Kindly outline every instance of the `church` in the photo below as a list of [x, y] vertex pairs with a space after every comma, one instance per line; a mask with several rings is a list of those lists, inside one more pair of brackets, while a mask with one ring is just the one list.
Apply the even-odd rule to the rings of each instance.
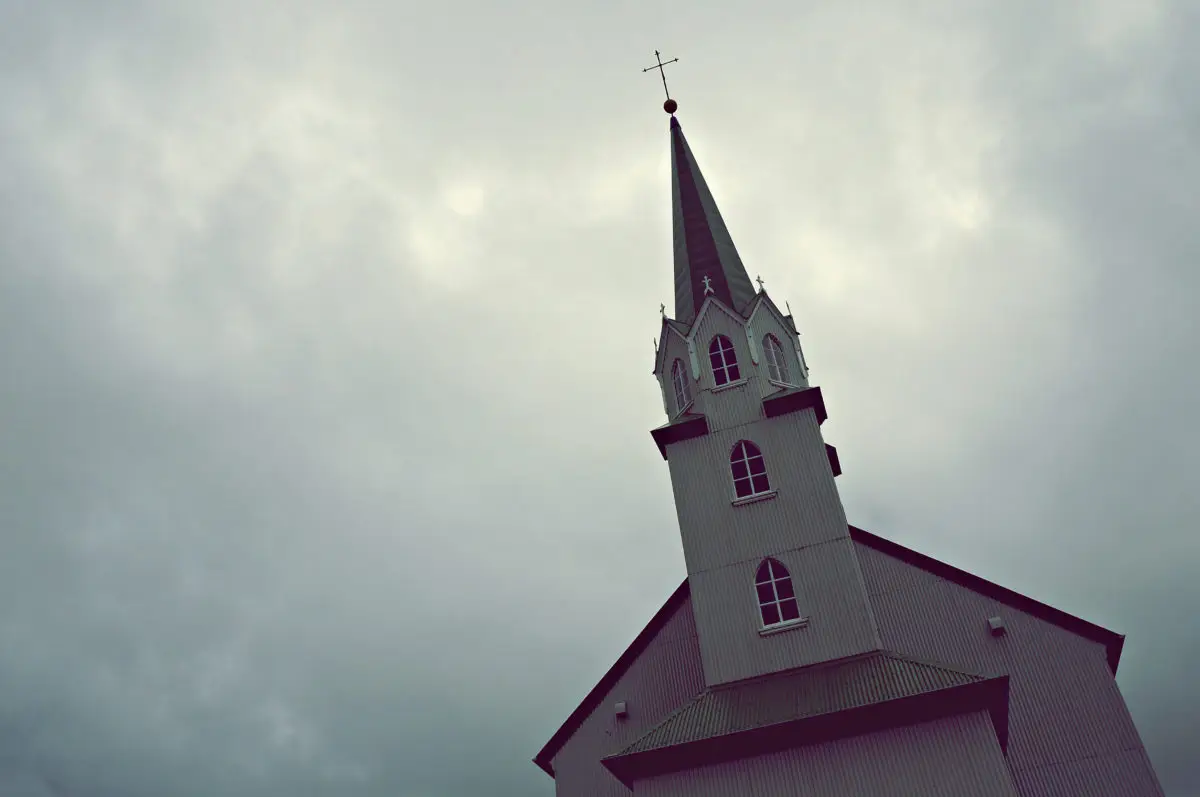
[[1125, 637], [848, 523], [835, 480], [841, 472], [837, 453], [821, 436], [827, 413], [820, 388], [810, 383], [795, 320], [750, 280], [668, 99], [672, 179], [675, 318], [663, 316], [654, 365], [667, 421], [650, 433], [669, 469], [688, 576], [532, 760], [555, 780], [557, 797], [784, 797], [964, 797], [1160, 797], [1163, 793], [1115, 680]]

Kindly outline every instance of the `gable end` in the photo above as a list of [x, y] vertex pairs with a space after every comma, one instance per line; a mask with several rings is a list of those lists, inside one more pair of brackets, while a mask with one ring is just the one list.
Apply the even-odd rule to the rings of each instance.
[[685, 579], [616, 661], [534, 758], [533, 762], [551, 777], [555, 776], [551, 762], [560, 749], [606, 697], [609, 692], [690, 596], [689, 582]]
[[1101, 644], [1106, 648], [1108, 665], [1112, 673], [1116, 674], [1125, 637], [1121, 635], [963, 570], [851, 525], [849, 529], [851, 540], [982, 595], [1027, 613], [1091, 641]]

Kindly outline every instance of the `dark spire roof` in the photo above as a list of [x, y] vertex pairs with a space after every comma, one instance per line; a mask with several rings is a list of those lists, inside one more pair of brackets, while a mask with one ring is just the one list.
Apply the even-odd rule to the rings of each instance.
[[741, 313], [753, 302], [755, 291], [685, 138], [678, 120], [672, 115], [670, 121], [672, 168], [673, 224], [676, 318], [686, 323], [693, 321], [707, 296], [711, 295]]

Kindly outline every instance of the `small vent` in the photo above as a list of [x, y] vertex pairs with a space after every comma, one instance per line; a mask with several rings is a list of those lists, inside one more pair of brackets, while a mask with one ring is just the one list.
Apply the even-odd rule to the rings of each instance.
[[628, 716], [627, 702], [623, 701], [615, 703], [615, 714], [617, 718], [624, 718]]
[[991, 635], [997, 637], [1002, 636], [1007, 632], [1002, 618], [998, 616], [995, 616], [988, 619], [988, 624]]

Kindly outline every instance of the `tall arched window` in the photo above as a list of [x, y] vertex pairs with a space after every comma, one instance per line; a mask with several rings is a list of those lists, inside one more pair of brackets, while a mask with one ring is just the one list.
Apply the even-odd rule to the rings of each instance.
[[732, 343], [727, 336], [717, 335], [712, 341], [709, 348], [710, 361], [714, 376], [715, 384], [719, 386], [738, 380], [740, 376], [735, 351]]
[[756, 574], [756, 589], [763, 627], [766, 628], [799, 619], [798, 606], [789, 572], [780, 562], [772, 558], [768, 558], [761, 563]]
[[676, 414], [682, 413], [685, 408], [691, 400], [689, 386], [685, 368], [681, 360], [677, 358], [672, 365], [672, 383], [674, 391], [676, 410]]
[[768, 367], [770, 380], [790, 384], [790, 376], [787, 361], [782, 347], [778, 339], [773, 334], [767, 334], [763, 340], [763, 348]]
[[754, 443], [743, 440], [735, 444], [730, 459], [736, 497], [743, 498], [768, 492], [770, 488], [763, 457], [760, 450]]

